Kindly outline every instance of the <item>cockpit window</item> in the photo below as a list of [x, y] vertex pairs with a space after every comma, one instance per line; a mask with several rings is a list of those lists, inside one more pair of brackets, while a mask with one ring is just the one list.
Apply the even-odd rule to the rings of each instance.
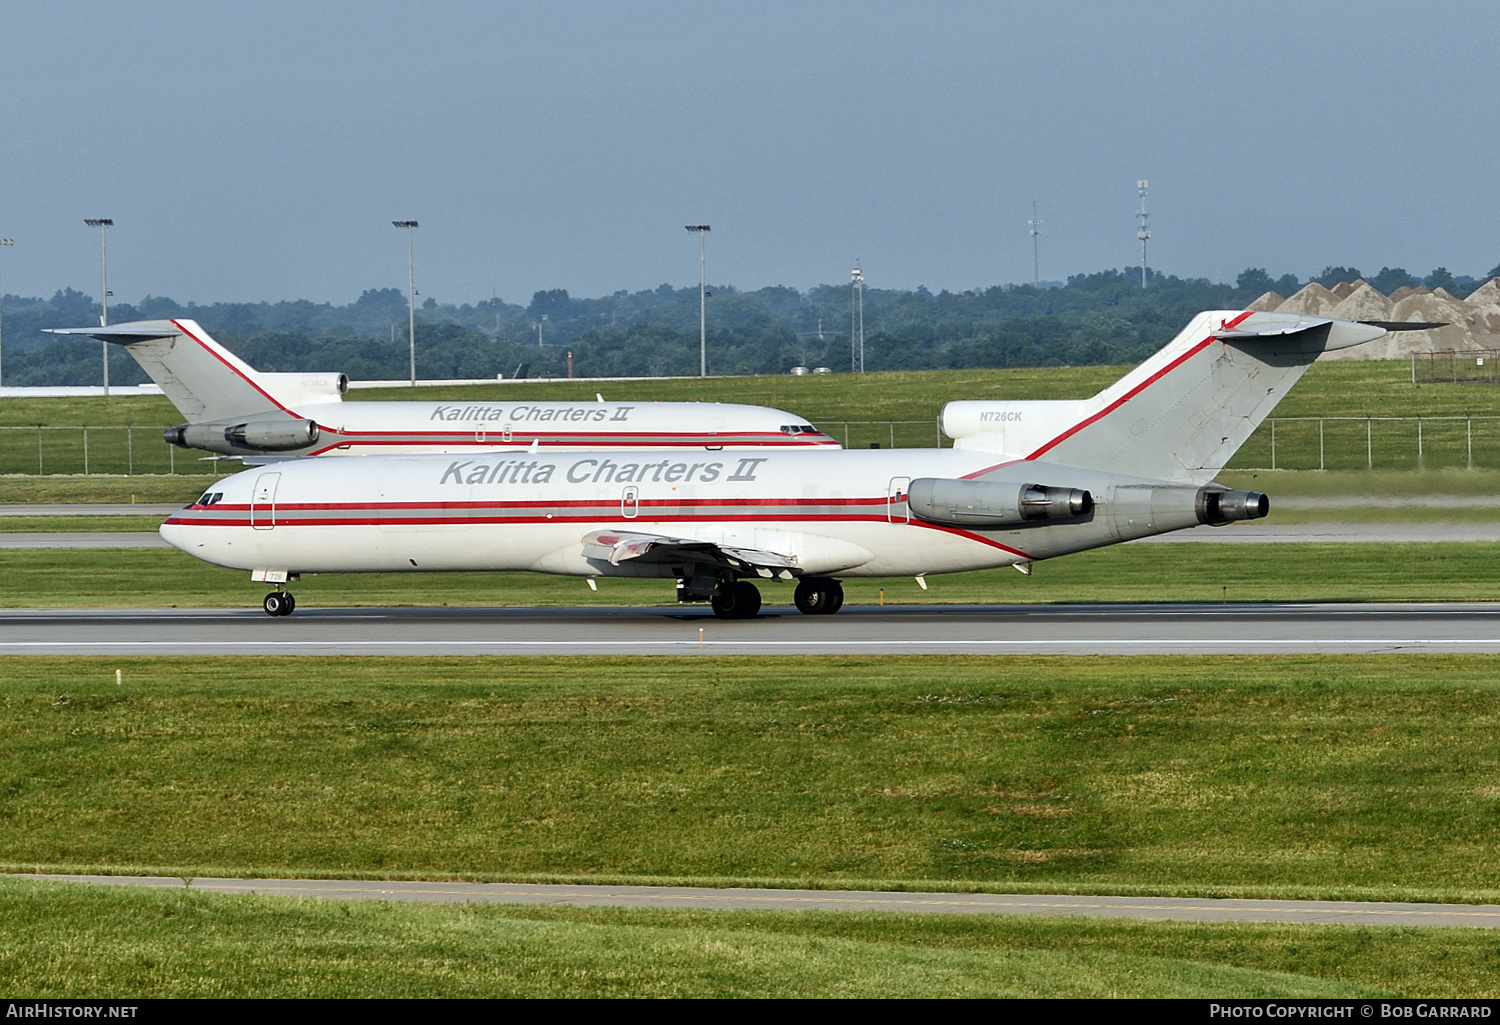
[[222, 501], [223, 497], [223, 492], [206, 492], [193, 504], [206, 507]]
[[816, 428], [811, 425], [804, 424], [800, 425], [785, 425], [780, 428], [781, 432], [789, 435], [808, 434], [816, 434], [820, 433]]

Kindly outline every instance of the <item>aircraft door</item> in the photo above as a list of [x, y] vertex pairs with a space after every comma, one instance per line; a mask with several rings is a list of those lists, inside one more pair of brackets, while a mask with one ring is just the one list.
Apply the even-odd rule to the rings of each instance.
[[639, 502], [638, 488], [634, 486], [627, 486], [623, 491], [621, 499], [621, 515], [627, 519], [634, 519], [638, 516]]
[[252, 528], [260, 530], [274, 529], [275, 524], [275, 499], [280, 475], [278, 471], [259, 474], [254, 487], [250, 508], [250, 517]]
[[893, 522], [905, 523], [910, 522], [910, 513], [908, 501], [908, 493], [911, 480], [909, 477], [895, 477], [890, 480], [887, 501], [887, 513], [888, 521]]

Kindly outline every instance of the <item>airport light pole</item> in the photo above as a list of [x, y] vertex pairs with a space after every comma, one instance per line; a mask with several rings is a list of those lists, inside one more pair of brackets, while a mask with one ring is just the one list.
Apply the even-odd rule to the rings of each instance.
[[[110, 294], [107, 284], [107, 229], [115, 224], [111, 218], [86, 218], [84, 222], [87, 226], [99, 228], [101, 239], [101, 327], [107, 326], [107, 300]], [[104, 396], [108, 397], [110, 392], [108, 363], [109, 347], [108, 341], [102, 341], [103, 370], [102, 375]]]
[[[0, 240], [0, 247], [8, 247], [14, 245], [14, 239], [4, 238]], [[0, 320], [0, 354], [3, 354], [3, 320]], [[3, 384], [3, 363], [0, 363], [0, 384]], [[0, 289], [0, 305], [3, 305], [3, 289]]]
[[410, 386], [415, 387], [416, 376], [414, 313], [414, 265], [413, 230], [419, 227], [417, 220], [396, 220], [391, 222], [395, 227], [407, 230], [408, 234], [409, 306], [409, 354]]
[[711, 229], [710, 225], [701, 224], [699, 225], [685, 225], [686, 230], [697, 234], [700, 241], [700, 377], [706, 377], [706, 257], [705, 236]]
[[857, 264], [851, 273], [851, 369], [859, 373], [864, 373], [863, 289], [864, 280], [861, 268]]

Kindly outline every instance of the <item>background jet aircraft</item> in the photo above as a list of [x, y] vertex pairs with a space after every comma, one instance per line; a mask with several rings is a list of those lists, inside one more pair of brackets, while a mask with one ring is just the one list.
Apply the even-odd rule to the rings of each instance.
[[765, 407], [723, 403], [525, 402], [523, 389], [515, 397], [492, 401], [397, 401], [343, 402], [349, 380], [341, 373], [259, 373], [215, 341], [195, 321], [184, 319], [134, 322], [102, 327], [52, 330], [57, 334], [83, 334], [124, 346], [188, 421], [164, 432], [168, 443], [262, 462], [298, 456], [471, 451], [540, 445], [583, 449], [678, 447], [779, 449], [785, 447], [840, 448], [836, 441], [793, 414]]
[[804, 614], [835, 613], [843, 601], [840, 576], [929, 575], [1012, 565], [1027, 571], [1034, 561], [1203, 524], [1220, 524], [1267, 515], [1267, 496], [1213, 485], [1212, 479], [1320, 353], [1379, 338], [1383, 327], [1287, 314], [1220, 311], [1200, 314], [1168, 345], [1107, 390], [1084, 402], [950, 404], [944, 415], [960, 444], [949, 450], [702, 452], [623, 451], [474, 454], [293, 463], [236, 474], [162, 524], [161, 536], [186, 553], [278, 585], [263, 601], [266, 612], [282, 616], [295, 606], [284, 585], [301, 573], [523, 570], [582, 576], [638, 576], [675, 579], [680, 601], [709, 601], [722, 618], [754, 616], [761, 604], [755, 580], [795, 581], [794, 603]]

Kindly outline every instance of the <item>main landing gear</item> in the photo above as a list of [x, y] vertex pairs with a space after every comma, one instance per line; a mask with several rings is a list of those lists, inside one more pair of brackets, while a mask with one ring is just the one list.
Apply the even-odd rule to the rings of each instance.
[[844, 601], [844, 592], [839, 582], [829, 578], [814, 578], [799, 579], [794, 596], [794, 603], [799, 612], [808, 615], [830, 615], [836, 613], [841, 607]]
[[290, 592], [283, 589], [279, 589], [266, 595], [263, 601], [263, 609], [269, 616], [277, 617], [290, 615], [294, 610], [296, 605], [294, 597]]
[[762, 602], [759, 590], [752, 584], [746, 581], [737, 581], [723, 585], [710, 599], [713, 610], [716, 616], [722, 619], [745, 619], [754, 618], [759, 612]]

